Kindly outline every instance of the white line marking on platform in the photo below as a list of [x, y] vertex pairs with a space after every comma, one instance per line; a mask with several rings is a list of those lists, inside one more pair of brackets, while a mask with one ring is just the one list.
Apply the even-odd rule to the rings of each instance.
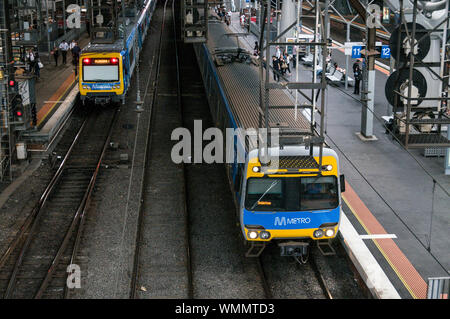
[[367, 287], [372, 293], [375, 298], [384, 299], [401, 299], [401, 298], [397, 291], [375, 258], [367, 247], [362, 239], [348, 219], [344, 210], [342, 210], [340, 226], [340, 237], [344, 247], [353, 263], [364, 281]]
[[394, 234], [372, 234], [368, 235], [360, 235], [358, 236], [362, 239], [383, 239], [396, 238], [398, 237]]

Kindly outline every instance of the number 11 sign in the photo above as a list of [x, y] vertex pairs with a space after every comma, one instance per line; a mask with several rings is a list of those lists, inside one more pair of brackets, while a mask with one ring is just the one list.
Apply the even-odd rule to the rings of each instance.
[[352, 49], [352, 58], [360, 58], [361, 56], [361, 54], [362, 46], [353, 46]]

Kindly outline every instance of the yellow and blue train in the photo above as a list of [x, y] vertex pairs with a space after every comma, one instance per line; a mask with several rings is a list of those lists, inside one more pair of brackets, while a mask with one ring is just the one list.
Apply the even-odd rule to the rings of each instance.
[[[279, 144], [268, 148], [268, 153], [277, 164], [268, 166], [261, 163], [260, 148], [256, 143], [239, 132], [234, 139], [234, 150], [244, 156], [234, 156], [234, 162], [226, 164], [227, 173], [235, 201], [242, 235], [249, 245], [247, 257], [258, 257], [269, 242], [275, 243], [280, 247], [281, 255], [307, 259], [310, 244], [314, 242], [324, 244], [319, 247], [329, 246], [329, 240], [337, 236], [341, 214], [341, 192], [345, 190], [345, 181], [339, 170], [339, 160], [335, 151], [328, 147], [323, 147], [320, 161], [320, 146]], [[206, 44], [199, 44], [194, 47], [213, 119], [216, 126], [224, 131], [229, 128], [246, 132], [259, 127], [259, 94], [260, 90], [259, 69], [251, 61], [251, 54], [237, 47], [232, 37], [227, 37], [225, 24], [210, 21], [208, 28], [210, 36]], [[318, 136], [307, 118], [301, 113], [295, 120], [292, 109], [281, 107], [271, 110], [269, 121], [279, 123], [311, 136]], [[282, 106], [293, 105], [292, 99], [281, 91], [272, 91], [271, 103]]]
[[156, 4], [156, 0], [147, 0], [144, 5], [143, 9], [134, 17], [127, 17], [128, 24], [125, 28], [124, 34], [126, 41], [123, 39], [118, 39], [113, 43], [91, 43], [82, 50], [79, 62], [79, 86], [80, 96], [83, 103], [91, 101], [97, 104], [102, 104], [124, 102], [126, 93], [129, 88], [132, 75], [135, 68], [137, 54], [142, 48]]

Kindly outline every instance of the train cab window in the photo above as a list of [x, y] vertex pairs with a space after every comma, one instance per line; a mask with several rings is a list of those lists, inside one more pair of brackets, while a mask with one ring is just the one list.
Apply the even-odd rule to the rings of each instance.
[[329, 209], [336, 208], [339, 202], [338, 198], [337, 181], [336, 177], [332, 176], [324, 176], [320, 177], [309, 177], [301, 178], [300, 191], [300, 204], [301, 210], [306, 210]]
[[114, 82], [119, 80], [119, 64], [117, 58], [82, 58], [83, 74], [83, 81], [90, 82]]
[[245, 204], [246, 210], [257, 211], [306, 211], [330, 209], [336, 208], [339, 204], [337, 178], [333, 176], [322, 176], [317, 177], [285, 178], [249, 178], [247, 184], [247, 191]]
[[284, 202], [283, 190], [284, 186], [284, 182], [282, 179], [274, 178], [250, 178], [247, 183], [247, 191], [245, 205], [248, 210], [264, 211], [273, 210], [283, 210]]

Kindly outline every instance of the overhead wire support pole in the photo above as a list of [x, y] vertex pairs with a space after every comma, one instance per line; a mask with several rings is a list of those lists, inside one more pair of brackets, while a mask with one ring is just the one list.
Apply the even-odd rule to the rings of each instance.
[[267, 24], [266, 33], [266, 60], [267, 66], [266, 64], [265, 84], [266, 82], [265, 91], [265, 110], [264, 110], [266, 115], [265, 118], [265, 129], [269, 129], [269, 94], [269, 90], [267, 85], [270, 81], [269, 80], [270, 72], [269, 74], [270, 45], [268, 45], [270, 41], [271, 25], [271, 4], [270, 0], [266, 0], [266, 17], [264, 21], [262, 22]]
[[[299, 42], [301, 29], [300, 22], [301, 9], [302, 5], [302, 0], [298, 0], [297, 5], [297, 17], [296, 24], [297, 22], [296, 28], [297, 32], [296, 36], [296, 40], [297, 44]], [[295, 46], [296, 50], [296, 58], [295, 56], [296, 62], [296, 82], [300, 81], [299, 80], [299, 62], [298, 45]], [[298, 90], [295, 90], [295, 106], [294, 115], [295, 121], [297, 121], [298, 103]]]
[[[365, 107], [362, 108], [361, 113], [361, 127], [360, 131], [357, 135], [363, 140], [373, 140], [377, 139], [373, 135], [373, 116], [375, 93], [375, 77], [376, 73], [375, 68], [375, 57], [376, 53], [375, 49], [376, 39], [376, 29], [379, 22], [379, 17], [377, 17], [377, 10], [368, 6], [371, 12], [364, 13], [367, 33], [367, 43], [364, 52], [366, 62], [365, 65], [365, 70], [363, 67], [363, 96]], [[359, 15], [363, 15], [358, 11]]]
[[[319, 25], [319, 15], [321, 12], [319, 2], [319, 0], [315, 0], [315, 18], [314, 39], [314, 43], [318, 42], [319, 29], [318, 31]], [[311, 115], [311, 130], [315, 129], [314, 128], [315, 119], [316, 103], [317, 102], [315, 89], [312, 89], [311, 95], [312, 105], [313, 105]], [[317, 67], [318, 51], [318, 47], [314, 45], [313, 66], [313, 72], [312, 76], [313, 80], [313, 83], [316, 83], [317, 79]], [[325, 69], [321, 72], [324, 73]]]
[[[260, 50], [259, 57], [260, 89], [260, 106], [264, 105], [264, 99], [263, 101], [264, 93], [264, 83], [265, 85], [264, 76], [264, 51], [265, 48]], [[264, 41], [264, 37], [265, 23], [261, 23], [263, 24], [260, 24], [260, 37], [259, 42], [261, 48], [262, 46]], [[261, 112], [259, 116], [259, 127], [261, 128], [263, 124], [263, 120], [262, 115], [265, 111], [261, 109]], [[266, 56], [266, 68], [270, 67], [268, 66], [269, 62]], [[265, 19], [267, 14], [266, 10], [263, 14]]]
[[417, 0], [414, 0], [413, 9], [413, 20], [412, 31], [411, 35], [408, 40], [411, 49], [410, 53], [409, 70], [408, 93], [408, 97], [406, 115], [405, 139], [405, 147], [408, 148], [409, 141], [410, 125], [411, 104], [412, 86], [413, 75], [414, 67], [414, 48], [416, 44], [415, 40], [416, 30], [417, 6]]
[[[322, 35], [322, 42], [324, 42], [322, 46], [322, 67], [321, 80], [322, 84], [326, 82], [326, 77], [325, 73], [326, 67], [327, 45], [327, 37], [326, 39], [329, 24], [325, 21], [329, 21], [329, 14], [328, 10], [329, 0], [325, 0], [325, 20], [320, 14], [320, 20]], [[325, 111], [325, 88], [321, 88], [321, 111], [320, 118], [321, 122], [320, 127], [320, 137], [324, 137], [325, 117], [326, 116]], [[322, 167], [323, 153], [323, 142], [321, 142], [319, 150], [319, 171]]]

